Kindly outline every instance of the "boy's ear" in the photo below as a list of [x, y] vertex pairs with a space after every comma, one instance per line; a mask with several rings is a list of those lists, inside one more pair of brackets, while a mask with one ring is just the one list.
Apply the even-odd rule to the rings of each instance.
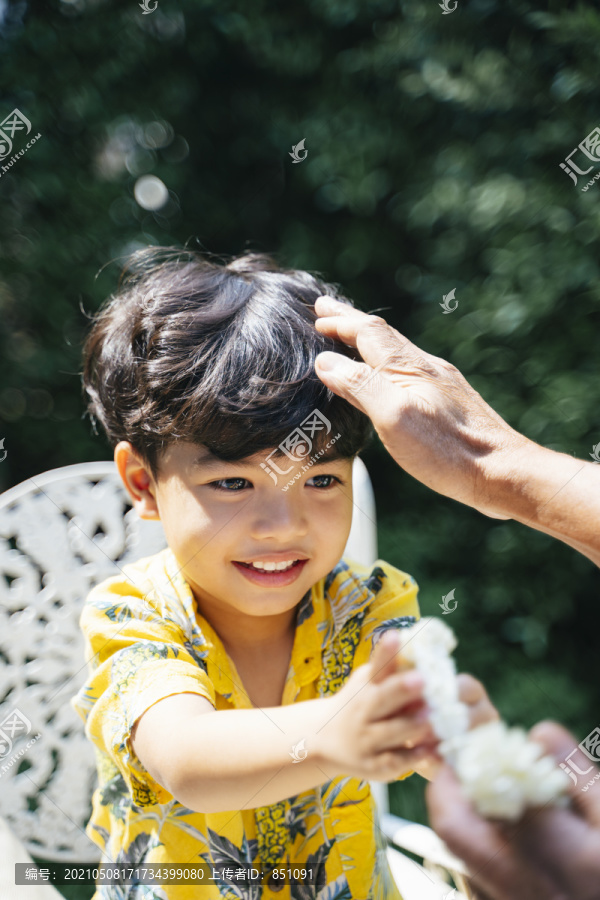
[[141, 519], [156, 519], [160, 518], [155, 496], [155, 484], [150, 470], [137, 454], [130, 442], [122, 441], [116, 445], [114, 452], [114, 460], [124, 485], [133, 503], [135, 509]]

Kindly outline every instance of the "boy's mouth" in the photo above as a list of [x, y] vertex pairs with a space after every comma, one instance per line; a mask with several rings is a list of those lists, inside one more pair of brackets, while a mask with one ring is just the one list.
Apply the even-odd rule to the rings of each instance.
[[259, 561], [252, 563], [233, 561], [233, 565], [237, 568], [246, 579], [256, 584], [276, 586], [285, 586], [293, 583], [300, 574], [308, 560], [304, 559], [290, 560], [275, 563]]

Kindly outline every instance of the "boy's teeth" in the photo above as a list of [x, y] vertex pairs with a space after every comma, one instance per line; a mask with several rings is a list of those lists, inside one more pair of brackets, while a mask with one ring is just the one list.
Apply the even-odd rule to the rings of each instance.
[[291, 560], [278, 563], [270, 562], [263, 562], [261, 561], [249, 564], [254, 568], [265, 571], [282, 571], [289, 568], [297, 562], [296, 560]]

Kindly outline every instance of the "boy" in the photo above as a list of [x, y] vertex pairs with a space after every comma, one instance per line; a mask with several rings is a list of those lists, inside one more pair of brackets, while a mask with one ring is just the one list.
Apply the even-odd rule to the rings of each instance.
[[[355, 351], [316, 332], [314, 302], [322, 294], [337, 296], [335, 288], [302, 271], [281, 270], [269, 256], [251, 253], [220, 265], [195, 252], [157, 248], [134, 253], [116, 294], [97, 317], [85, 345], [84, 383], [93, 420], [101, 422], [113, 447], [116, 465], [139, 516], [162, 521], [169, 548], [126, 568], [91, 591], [80, 620], [92, 664], [89, 680], [74, 700], [98, 753], [99, 781], [88, 831], [111, 863], [205, 866], [214, 880], [184, 885], [98, 887], [94, 900], [187, 899], [199, 897], [400, 899], [387, 863], [368, 781], [402, 779], [415, 770], [429, 777], [435, 766], [435, 739], [422, 698], [422, 683], [416, 673], [394, 673], [395, 636], [378, 637], [418, 614], [417, 585], [410, 576], [382, 561], [369, 569], [342, 558], [352, 517], [352, 462], [372, 433], [369, 418], [325, 388], [313, 369], [317, 353], [331, 348], [357, 359]], [[471, 704], [473, 722], [495, 716], [480, 684], [465, 681], [463, 699]], [[227, 881], [222, 868], [261, 871], [258, 883]], [[314, 869], [293, 884], [286, 869]]]

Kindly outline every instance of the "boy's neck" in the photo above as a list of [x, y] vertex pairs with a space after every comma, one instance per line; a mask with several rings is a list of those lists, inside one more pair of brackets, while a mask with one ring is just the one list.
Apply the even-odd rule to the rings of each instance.
[[298, 605], [277, 616], [258, 616], [250, 617], [236, 611], [207, 609], [205, 603], [196, 601], [198, 610], [220, 638], [227, 652], [249, 657], [269, 653], [275, 647], [292, 647], [295, 635]]

